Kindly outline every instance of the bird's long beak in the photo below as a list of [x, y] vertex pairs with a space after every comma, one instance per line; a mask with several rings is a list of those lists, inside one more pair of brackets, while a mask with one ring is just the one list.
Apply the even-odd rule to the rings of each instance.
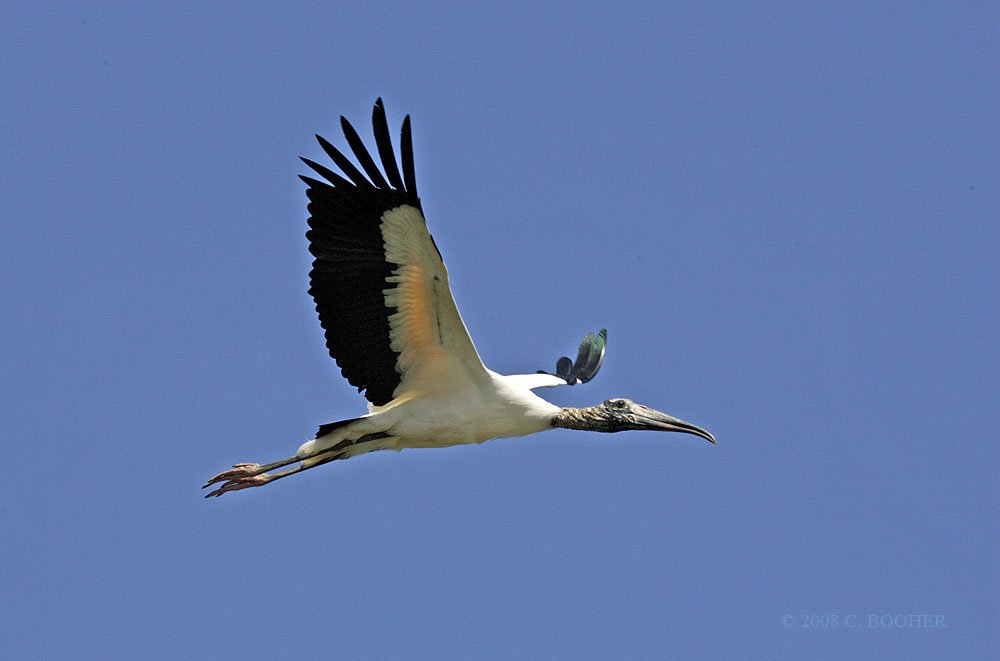
[[715, 444], [716, 440], [711, 433], [693, 424], [645, 406], [640, 406], [640, 412], [634, 414], [636, 422], [636, 429], [681, 432], [697, 435]]

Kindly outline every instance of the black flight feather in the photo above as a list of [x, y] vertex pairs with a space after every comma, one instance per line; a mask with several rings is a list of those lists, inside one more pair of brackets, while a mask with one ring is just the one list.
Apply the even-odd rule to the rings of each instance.
[[342, 129], [349, 144], [358, 162], [362, 167], [370, 180], [374, 184], [376, 188], [389, 188], [388, 184], [379, 170], [365, 146], [355, 130], [348, 120], [342, 116], [341, 121]]
[[321, 136], [316, 135], [317, 140], [326, 153], [332, 158], [334, 162], [354, 185], [363, 188], [370, 188], [372, 185], [343, 154], [330, 143]]
[[380, 97], [375, 104], [372, 117], [375, 139], [380, 158], [387, 177], [393, 188], [400, 189], [406, 189], [400, 176], [393, 150], [384, 107]]
[[[603, 362], [606, 349], [607, 331], [603, 328], [596, 337], [593, 333], [589, 333], [581, 340], [578, 350], [578, 355], [575, 362], [565, 356], [560, 358], [557, 362], [556, 371], [553, 375], [563, 379], [570, 385], [574, 385], [578, 382], [585, 383], [593, 379], [597, 374]], [[540, 369], [538, 373], [551, 374]]]
[[[406, 204], [420, 209], [414, 177], [412, 145], [408, 117], [403, 126], [401, 150], [403, 178], [399, 172], [388, 136], [384, 107], [377, 101], [373, 115], [373, 126], [380, 159], [387, 176], [382, 175], [357, 133], [346, 120], [341, 123], [347, 142], [367, 177], [327, 140], [317, 135], [318, 141], [342, 174], [308, 159], [302, 160], [327, 182], [300, 175], [308, 187], [309, 249], [315, 258], [310, 275], [310, 294], [314, 299], [329, 351], [349, 383], [358, 388], [373, 405], [383, 405], [389, 402], [402, 377], [396, 367], [398, 355], [390, 345], [388, 317], [397, 310], [386, 305], [384, 290], [391, 285], [386, 281], [400, 265], [387, 260], [381, 230], [382, 217], [387, 212]], [[325, 425], [320, 434], [329, 433], [331, 427]]]
[[401, 132], [401, 153], [404, 187], [407, 193], [413, 198], [417, 198], [412, 142], [410, 126], [410, 118], [408, 114], [404, 119]]
[[[347, 186], [351, 185], [347, 180], [341, 177], [329, 169], [305, 157], [299, 157], [304, 163], [329, 182], [337, 186]], [[316, 181], [300, 175], [300, 178], [308, 184], [312, 185]]]
[[606, 329], [602, 329], [597, 337], [589, 332], [582, 340], [578, 349], [578, 356], [572, 368], [572, 373], [585, 383], [592, 379], [598, 372], [603, 362], [606, 346]]

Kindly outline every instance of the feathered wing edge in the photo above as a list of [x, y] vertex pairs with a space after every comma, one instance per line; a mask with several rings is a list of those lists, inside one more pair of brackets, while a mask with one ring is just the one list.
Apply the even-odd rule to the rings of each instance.
[[407, 204], [419, 210], [420, 204], [416, 188], [409, 115], [404, 120], [401, 133], [401, 174], [395, 158], [383, 103], [380, 97], [373, 107], [372, 121], [378, 154], [385, 174], [381, 172], [353, 126], [341, 116], [341, 127], [360, 169], [327, 140], [317, 135], [318, 142], [342, 174], [306, 158], [301, 159], [324, 180], [300, 176], [308, 186], [310, 251], [315, 258], [310, 276], [310, 293], [314, 298], [330, 355], [335, 359], [344, 377], [376, 405], [388, 403], [401, 378], [397, 365], [398, 353], [392, 350], [388, 317], [393, 311], [386, 308], [383, 292], [387, 279], [398, 266], [386, 260], [380, 226], [384, 212]]
[[[599, 371], [605, 356], [607, 340], [607, 330], [603, 329], [595, 336], [592, 332], [585, 335], [579, 344], [577, 357], [574, 362], [568, 356], [561, 357], [557, 362], [555, 374], [540, 370], [536, 374], [553, 376], [563, 380], [568, 385], [574, 385], [579, 382], [586, 383], [593, 379]], [[550, 385], [563, 385], [558, 383], [540, 383], [532, 387], [544, 387]]]

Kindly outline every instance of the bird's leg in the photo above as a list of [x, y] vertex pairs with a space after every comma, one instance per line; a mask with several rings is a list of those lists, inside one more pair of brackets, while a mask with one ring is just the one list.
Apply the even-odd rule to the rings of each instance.
[[[221, 473], [210, 479], [202, 488], [222, 482], [221, 486], [209, 493], [205, 497], [220, 496], [224, 493], [252, 487], [262, 486], [280, 478], [339, 459], [347, 458], [349, 449], [354, 446], [390, 437], [388, 432], [373, 432], [356, 439], [345, 439], [330, 447], [326, 447], [301, 456], [298, 455], [264, 465], [253, 463], [242, 463], [234, 465], [232, 469]], [[269, 472], [290, 464], [309, 460], [308, 462], [286, 470], [275, 473]], [[365, 451], [378, 448], [371, 448]]]
[[219, 496], [227, 492], [263, 485], [292, 473], [302, 470], [302, 466], [279, 473], [269, 474], [269, 471], [300, 461], [299, 457], [293, 456], [282, 460], [262, 465], [255, 463], [242, 463], [234, 465], [233, 469], [221, 473], [210, 479], [202, 488], [221, 482], [224, 483], [219, 487], [204, 497]]
[[[343, 456], [337, 447], [333, 453], [328, 449], [302, 457], [295, 456], [267, 464], [262, 465], [254, 463], [242, 463], [234, 465], [233, 469], [223, 472], [210, 479], [202, 488], [221, 482], [221, 486], [206, 495], [205, 498], [220, 496], [224, 493], [252, 487], [262, 486], [276, 480], [301, 471], [330, 462]], [[324, 454], [330, 455], [319, 460], [274, 473], [269, 472], [275, 469], [307, 459], [313, 459]]]

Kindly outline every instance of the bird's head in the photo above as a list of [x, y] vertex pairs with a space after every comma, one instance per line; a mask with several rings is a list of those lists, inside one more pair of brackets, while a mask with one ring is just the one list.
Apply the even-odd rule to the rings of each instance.
[[553, 422], [555, 426], [612, 433], [629, 430], [673, 431], [693, 434], [701, 437], [714, 444], [716, 441], [713, 435], [700, 427], [624, 398], [612, 398], [599, 405], [582, 409], [563, 409]]

